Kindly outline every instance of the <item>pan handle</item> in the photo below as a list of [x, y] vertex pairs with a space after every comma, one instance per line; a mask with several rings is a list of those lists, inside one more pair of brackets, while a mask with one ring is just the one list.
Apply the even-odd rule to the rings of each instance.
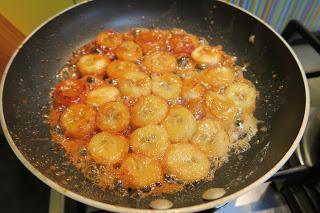
[[[318, 38], [310, 32], [301, 24], [296, 20], [291, 20], [287, 25], [281, 34], [284, 39], [288, 42], [292, 41], [290, 40], [293, 36], [296, 33], [300, 34], [314, 49], [314, 50], [320, 54], [320, 42]], [[320, 77], [320, 71], [312, 71], [314, 72], [310, 72], [306, 73], [306, 77], [309, 78], [311, 78]]]

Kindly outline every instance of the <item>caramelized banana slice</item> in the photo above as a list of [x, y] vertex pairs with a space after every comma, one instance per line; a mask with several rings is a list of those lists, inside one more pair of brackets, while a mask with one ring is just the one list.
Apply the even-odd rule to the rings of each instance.
[[110, 102], [103, 105], [101, 106], [98, 112], [96, 117], [97, 125], [99, 129], [112, 132], [118, 132], [124, 130], [129, 124], [130, 119], [130, 115], [127, 106], [120, 102]]
[[143, 66], [145, 66], [146, 70], [149, 72], [153, 73], [160, 74], [168, 72], [173, 72], [176, 68], [176, 58], [168, 53], [166, 52], [155, 52], [148, 55], [146, 55], [143, 61]]
[[169, 148], [164, 157], [164, 163], [165, 167], [169, 172], [169, 173], [186, 182], [190, 182], [202, 179], [207, 177], [210, 166], [210, 162], [204, 153], [199, 150], [192, 144], [179, 143], [177, 144], [172, 144]]
[[138, 71], [131, 71], [125, 73], [122, 78], [121, 77], [118, 81], [119, 88], [122, 94], [129, 97], [137, 97], [144, 96], [150, 94], [151, 90], [151, 82], [149, 76], [145, 73]]
[[156, 76], [152, 77], [151, 88], [153, 93], [168, 100], [170, 99], [174, 99], [179, 97], [181, 91], [182, 83], [180, 79], [177, 75], [171, 73], [167, 73], [160, 76]]
[[227, 88], [225, 93], [228, 98], [230, 99], [235, 103], [236, 107], [240, 109], [240, 111], [246, 111], [251, 112], [255, 110], [256, 100], [256, 90], [253, 84], [248, 82], [238, 82], [231, 85]]
[[138, 102], [134, 105], [131, 111], [131, 121], [134, 125], [139, 126], [144, 126], [150, 124], [156, 124], [162, 121], [165, 117], [167, 113], [168, 109], [167, 103], [162, 99], [159, 97], [152, 95], [148, 95], [150, 96], [141, 97]]
[[222, 88], [225, 88], [232, 84], [235, 78], [234, 74], [234, 70], [228, 67], [220, 67], [216, 68], [209, 68], [202, 72], [199, 78], [200, 82], [204, 83], [203, 84], [211, 86], [212, 89], [216, 91], [217, 91]]
[[195, 146], [196, 146], [202, 151], [207, 154], [208, 157], [226, 157], [227, 154], [229, 150], [229, 139], [227, 134], [223, 128], [218, 121], [214, 121], [211, 119], [205, 119], [199, 122], [198, 128], [196, 132], [191, 141]]
[[123, 39], [122, 40], [122, 36], [120, 33], [112, 31], [105, 31], [107, 32], [103, 32], [99, 33], [97, 37], [96, 38], [96, 44], [102, 48], [108, 48], [113, 49], [117, 47], [121, 44]]
[[92, 137], [88, 145], [88, 150], [93, 159], [98, 163], [105, 164], [113, 164], [117, 163], [121, 161], [128, 151], [129, 145], [128, 147], [128, 143], [124, 137], [113, 135], [107, 132], [100, 132]]
[[87, 96], [87, 103], [94, 106], [99, 106], [105, 104], [105, 103], [117, 100], [120, 96], [120, 91], [115, 87], [111, 86], [103, 85], [89, 92]]
[[130, 140], [130, 145], [133, 151], [150, 157], [161, 158], [164, 154], [170, 142], [169, 141], [168, 133], [164, 127], [157, 125], [149, 125], [144, 127], [136, 129], [131, 135]]
[[158, 162], [158, 161], [152, 159], [143, 155], [137, 154], [132, 154], [134, 153], [130, 154], [129, 154], [122, 164], [121, 169], [121, 176], [124, 183], [127, 187], [141, 188], [145, 186], [148, 186], [159, 181], [161, 181], [162, 177], [162, 173], [161, 168]]
[[217, 65], [222, 62], [223, 56], [222, 46], [218, 45], [219, 46], [213, 46], [203, 45], [205, 46], [200, 46], [193, 50], [191, 54], [192, 58], [199, 64], [204, 64], [208, 66]]
[[115, 49], [115, 53], [118, 59], [123, 60], [135, 62], [136, 61], [140, 58], [142, 57], [142, 50], [140, 46], [134, 42], [132, 41], [125, 41], [119, 46]]
[[164, 121], [163, 124], [165, 127], [169, 135], [170, 140], [173, 142], [185, 142], [191, 139], [191, 138], [196, 130], [197, 126], [196, 120], [193, 116], [191, 112], [185, 108], [179, 105], [177, 105], [170, 109], [168, 115]]
[[106, 56], [101, 55], [97, 54], [89, 54], [81, 56], [77, 63], [77, 67], [79, 71], [80, 71], [82, 75], [103, 75], [105, 72], [107, 67], [110, 62], [110, 59]]
[[221, 121], [227, 126], [229, 126], [234, 120], [236, 113], [236, 109], [234, 104], [232, 100], [225, 96], [212, 91], [208, 91], [205, 96], [205, 102], [212, 115], [219, 119]]
[[115, 60], [109, 64], [106, 71], [108, 76], [115, 79], [124, 78], [128, 74], [126, 73], [131, 72], [140, 71], [140, 67], [132, 62], [120, 60]]
[[191, 80], [185, 80], [183, 81], [182, 92], [182, 97], [186, 100], [190, 101], [191, 100], [195, 101], [196, 100], [200, 100], [204, 94], [205, 92], [205, 88], [203, 85], [199, 84], [195, 81], [190, 79]]
[[60, 124], [64, 133], [64, 135], [68, 137], [79, 138], [86, 136], [92, 133], [95, 129], [95, 119], [96, 111], [91, 107], [87, 105], [83, 104], [73, 104], [68, 107], [62, 114], [60, 118]]

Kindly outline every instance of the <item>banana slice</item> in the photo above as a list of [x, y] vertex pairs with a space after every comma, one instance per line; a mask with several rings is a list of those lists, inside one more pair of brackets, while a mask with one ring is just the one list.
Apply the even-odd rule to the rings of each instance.
[[183, 32], [176, 32], [178, 33], [173, 33], [172, 37], [170, 38], [169, 43], [174, 53], [182, 53], [191, 54], [191, 53], [195, 48], [199, 46], [199, 41], [197, 37], [193, 35]]
[[75, 138], [79, 138], [84, 137], [90, 134], [95, 130], [96, 124], [95, 119], [96, 111], [90, 106], [83, 104], [73, 104], [68, 107], [62, 114], [60, 118], [60, 124], [65, 136]]
[[232, 100], [225, 96], [212, 91], [208, 91], [205, 96], [205, 102], [212, 115], [217, 118], [221, 121], [227, 126], [231, 126], [233, 122], [236, 114], [236, 108]]
[[177, 105], [170, 109], [168, 115], [164, 121], [163, 120], [163, 125], [164, 125], [169, 135], [170, 140], [173, 142], [186, 142], [191, 139], [193, 135], [196, 130], [197, 126], [196, 120], [193, 116], [191, 112], [185, 108], [179, 105]]
[[105, 72], [107, 67], [110, 62], [110, 59], [106, 56], [101, 55], [97, 54], [89, 54], [81, 56], [77, 63], [77, 67], [79, 71], [80, 71], [82, 75], [103, 75]]
[[167, 132], [165, 128], [161, 126], [157, 125], [149, 125], [144, 127], [136, 129], [131, 135], [130, 140], [130, 145], [133, 151], [138, 153], [143, 154], [149, 157], [161, 158], [164, 154], [167, 149], [170, 142], [169, 141], [169, 137]]
[[200, 100], [204, 94], [205, 92], [205, 87], [202, 85], [197, 83], [196, 81], [192, 80], [185, 80], [183, 81], [182, 92], [181, 91], [182, 98], [183, 98], [188, 101], [193, 100]]
[[208, 159], [204, 153], [196, 148], [193, 144], [179, 143], [177, 144], [172, 144], [169, 148], [164, 157], [164, 163], [165, 167], [169, 172], [169, 173], [186, 182], [190, 182], [202, 179], [207, 177], [210, 167], [210, 163]]
[[114, 164], [120, 162], [128, 152], [129, 146], [127, 141], [124, 137], [113, 135], [107, 132], [100, 132], [92, 137], [88, 145], [88, 150], [93, 159], [98, 163], [105, 164]]
[[191, 55], [194, 60], [199, 64], [204, 64], [208, 66], [212, 66], [217, 65], [222, 62], [223, 56], [222, 46], [218, 45], [219, 46], [212, 46], [204, 45], [198, 47], [194, 50], [192, 51]]
[[118, 85], [120, 90], [123, 95], [130, 97], [136, 97], [145, 96], [151, 93], [151, 82], [149, 76], [145, 73], [138, 71], [129, 71], [131, 72], [126, 72], [123, 77], [118, 80]]
[[121, 45], [116, 48], [115, 51], [114, 51], [118, 59], [123, 60], [135, 62], [136, 61], [140, 58], [141, 58], [143, 54], [142, 51], [141, 47], [139, 45], [132, 41], [124, 41]]
[[172, 72], [175, 71], [177, 62], [175, 57], [166, 52], [155, 52], [148, 55], [146, 55], [142, 63], [146, 70], [147, 71], [151, 73], [160, 74], [168, 72]]
[[128, 187], [139, 188], [141, 188], [145, 186], [148, 186], [159, 181], [161, 181], [162, 177], [162, 173], [161, 168], [159, 162], [143, 155], [137, 154], [131, 153], [133, 154], [129, 154], [122, 164], [120, 173], [124, 184]]
[[209, 158], [213, 157], [217, 157], [221, 158], [226, 157], [229, 150], [229, 142], [230, 144], [229, 138], [227, 134], [220, 123], [211, 119], [208, 118], [203, 120], [199, 122], [198, 128], [191, 141], [191, 143], [198, 147], [199, 149], [205, 153], [206, 153]]
[[147, 96], [141, 97], [137, 103], [132, 107], [131, 114], [131, 121], [134, 125], [139, 126], [144, 126], [150, 124], [156, 124], [161, 122], [165, 117], [168, 111], [168, 106], [166, 102], [161, 98], [153, 95], [149, 95]]
[[106, 71], [108, 76], [115, 79], [121, 78], [125, 78], [128, 72], [133, 72], [140, 71], [140, 67], [132, 62], [120, 60], [115, 60], [109, 64]]
[[200, 77], [199, 78], [200, 82], [201, 82], [206, 85], [209, 85], [211, 88], [212, 89], [216, 91], [219, 91], [219, 89], [225, 88], [232, 84], [234, 82], [235, 78], [234, 74], [234, 70], [228, 67], [218, 67], [216, 68], [209, 68], [202, 72]]
[[115, 101], [120, 98], [120, 91], [115, 87], [111, 86], [103, 85], [89, 92], [87, 96], [87, 103], [94, 106], [100, 106], [108, 102]]
[[152, 77], [151, 88], [153, 93], [167, 100], [171, 99], [175, 99], [179, 97], [181, 91], [182, 83], [181, 79], [176, 75], [171, 73], [167, 73], [160, 76], [156, 76]]
[[246, 82], [236, 82], [228, 87], [225, 92], [226, 96], [234, 102], [237, 108], [241, 111], [245, 111], [252, 112], [255, 110], [256, 100], [256, 96], [257, 96], [255, 87], [252, 83]]
[[103, 32], [99, 33], [97, 37], [96, 38], [96, 44], [101, 47], [104, 48], [108, 48], [113, 49], [117, 47], [121, 44], [123, 39], [122, 40], [122, 36], [120, 33], [112, 31], [105, 31], [107, 32]]
[[110, 102], [105, 104], [100, 107], [96, 117], [97, 125], [99, 129], [106, 131], [114, 132], [118, 132], [124, 130], [129, 124], [130, 119], [130, 115], [127, 106], [120, 102]]

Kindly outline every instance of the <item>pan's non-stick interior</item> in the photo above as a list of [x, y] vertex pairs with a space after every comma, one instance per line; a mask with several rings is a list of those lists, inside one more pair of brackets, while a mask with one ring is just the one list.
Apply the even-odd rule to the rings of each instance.
[[[212, 182], [198, 184], [193, 188], [182, 191], [175, 195], [162, 195], [174, 203], [174, 208], [185, 207], [205, 203], [201, 198], [201, 194], [208, 188], [215, 187], [224, 187], [227, 192], [226, 196], [246, 187], [268, 172], [284, 155], [288, 151], [299, 131], [303, 119], [305, 108], [305, 90], [299, 67], [288, 49], [274, 33], [254, 18], [237, 9], [220, 2], [203, 0], [193, 1], [177, 1], [147, 0], [139, 1], [97, 0], [76, 7], [60, 15], [45, 25], [32, 36], [19, 51], [12, 64], [7, 74], [3, 92], [3, 109], [6, 123], [14, 144], [31, 164], [45, 176], [67, 189], [86, 197], [106, 203], [135, 208], [148, 208], [148, 204], [151, 198], [137, 200], [127, 197], [119, 197], [111, 191], [103, 191], [98, 188], [90, 181], [84, 178], [82, 174], [69, 164], [65, 155], [51, 140], [46, 116], [50, 108], [50, 90], [57, 82], [56, 73], [67, 61], [73, 50], [93, 39], [98, 32], [110, 28], [123, 31], [135, 26], [169, 28], [177, 27], [209, 39], [211, 44], [221, 44], [228, 53], [238, 56], [238, 63], [242, 65], [246, 63], [250, 64], [245, 76], [254, 82], [260, 94], [255, 115], [258, 119], [263, 121], [258, 128], [266, 127], [267, 131], [259, 131], [257, 135], [251, 142], [252, 148], [238, 156], [231, 157], [228, 163], [218, 170]], [[254, 43], [247, 42], [251, 34], [255, 36]]]

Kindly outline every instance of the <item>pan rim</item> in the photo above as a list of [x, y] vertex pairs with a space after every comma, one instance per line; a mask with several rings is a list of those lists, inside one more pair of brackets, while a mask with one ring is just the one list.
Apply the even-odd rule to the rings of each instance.
[[[3, 110], [3, 91], [6, 77], [10, 67], [15, 57], [26, 42], [38, 31], [49, 22], [64, 13], [76, 7], [87, 3], [94, 0], [88, 0], [81, 3], [71, 6], [51, 17], [36, 28], [33, 32], [28, 35], [15, 51], [8, 63], [3, 74], [0, 87], [0, 120], [3, 132], [11, 148], [15, 154], [27, 169], [43, 182], [53, 189], [75, 200], [97, 208], [118, 212], [130, 212], [134, 213], [141, 212], [153, 212], [158, 210], [146, 209], [141, 209], [124, 207], [101, 202], [86, 197], [71, 191], [65, 188], [48, 178], [34, 167], [22, 154], [15, 144], [9, 132], [7, 127]], [[249, 185], [234, 193], [216, 200], [205, 203], [187, 207], [178, 208], [163, 210], [167, 212], [192, 212], [204, 210], [216, 207], [224, 204], [255, 188], [263, 183], [277, 171], [280, 169], [293, 153], [297, 147], [303, 135], [308, 119], [310, 107], [310, 100], [309, 89], [305, 73], [299, 60], [289, 45], [272, 27], [262, 20], [249, 12], [237, 6], [222, 0], [218, 0], [218, 1], [241, 11], [254, 18], [274, 33], [287, 48], [295, 60], [299, 68], [301, 76], [303, 80], [305, 91], [305, 108], [304, 115], [298, 134], [287, 152], [273, 167], [273, 168]]]

